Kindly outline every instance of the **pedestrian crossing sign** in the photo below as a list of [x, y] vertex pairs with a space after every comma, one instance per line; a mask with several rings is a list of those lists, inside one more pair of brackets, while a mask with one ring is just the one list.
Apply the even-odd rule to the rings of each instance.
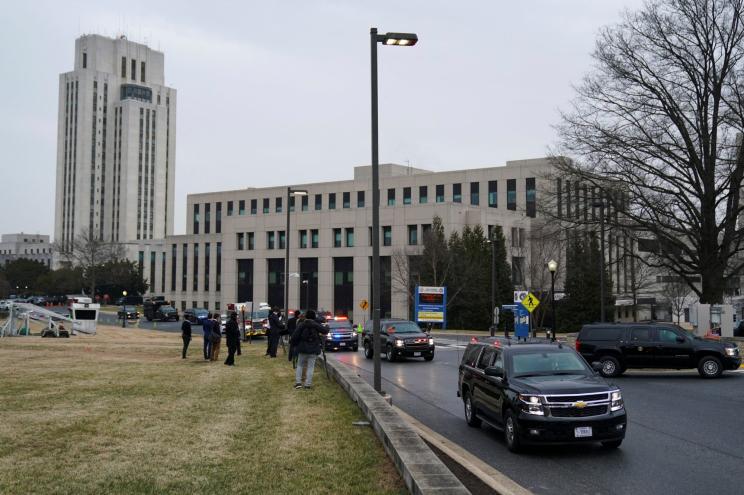
[[521, 304], [531, 313], [536, 309], [540, 302], [532, 293], [528, 292], [526, 296], [522, 299]]

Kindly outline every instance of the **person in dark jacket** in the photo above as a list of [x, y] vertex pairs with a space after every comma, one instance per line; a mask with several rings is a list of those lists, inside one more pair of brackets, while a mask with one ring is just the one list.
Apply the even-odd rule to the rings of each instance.
[[204, 342], [204, 348], [203, 348], [205, 360], [210, 360], [212, 351], [211, 337], [211, 314], [208, 314], [207, 319], [203, 321], [202, 326]]
[[221, 344], [221, 335], [222, 337], [221, 327], [220, 323], [218, 319], [207, 320], [204, 324], [207, 325], [211, 324], [211, 330], [210, 339], [212, 343], [210, 361], [217, 361], [219, 357], [219, 353]]
[[228, 350], [228, 356], [224, 364], [230, 366], [234, 366], [234, 356], [238, 348], [240, 337], [240, 333], [237, 321], [237, 314], [231, 313], [225, 328], [226, 343]]
[[302, 315], [300, 311], [296, 310], [293, 315], [293, 317], [288, 320], [286, 334], [290, 335], [290, 342], [288, 356], [288, 360], [291, 362], [294, 356], [293, 351], [293, 347], [291, 343], [291, 337], [296, 329]]
[[181, 327], [182, 333], [183, 347], [182, 352], [182, 359], [185, 359], [187, 354], [187, 350], [192, 337], [191, 322], [185, 319], [184, 320]]
[[[298, 364], [296, 370], [295, 384], [293, 388], [298, 389], [304, 388], [308, 389], [312, 387], [312, 380], [315, 362], [323, 344], [323, 337], [328, 333], [328, 329], [315, 320], [316, 316], [314, 310], [307, 310], [305, 321], [297, 327], [292, 336], [291, 342], [298, 356]], [[305, 380], [303, 385], [302, 379], [303, 371], [305, 371]]]
[[276, 307], [274, 307], [268, 317], [269, 323], [268, 345], [267, 354], [272, 358], [276, 358], [277, 349], [282, 330], [284, 329], [284, 325], [281, 320], [281, 315], [280, 310]]

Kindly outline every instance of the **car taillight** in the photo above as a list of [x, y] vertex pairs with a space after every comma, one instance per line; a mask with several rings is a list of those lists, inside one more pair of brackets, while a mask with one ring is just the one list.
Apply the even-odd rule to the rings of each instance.
[[578, 353], [580, 350], [580, 346], [581, 344], [579, 340], [577, 339], [575, 342], [575, 349]]

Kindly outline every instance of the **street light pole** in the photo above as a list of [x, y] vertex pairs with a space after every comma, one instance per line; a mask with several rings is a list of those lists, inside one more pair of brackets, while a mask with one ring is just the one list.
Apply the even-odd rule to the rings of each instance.
[[289, 187], [287, 188], [286, 211], [285, 251], [284, 278], [284, 323], [286, 324], [288, 320], [289, 306], [288, 296], [289, 290], [289, 265], [290, 243], [290, 198], [295, 195], [302, 196], [309, 194], [306, 190], [293, 189]]
[[378, 393], [382, 392], [381, 384], [380, 335], [380, 300], [381, 302], [379, 231], [379, 159], [378, 136], [378, 80], [377, 57], [377, 44], [382, 43], [386, 45], [411, 46], [415, 45], [418, 39], [414, 33], [390, 33], [378, 35], [378, 29], [373, 26], [370, 30], [370, 37], [371, 97], [371, 157], [372, 179], [372, 290], [371, 296], [373, 323], [373, 357], [374, 367], [373, 380], [374, 388]]
[[605, 272], [605, 257], [604, 222], [604, 215], [605, 205], [604, 201], [596, 201], [592, 203], [592, 207], [598, 207], [600, 210], [600, 298], [601, 296], [600, 305], [600, 322], [605, 323], [605, 284], [604, 280]]
[[556, 272], [558, 265], [556, 261], [551, 259], [548, 263], [548, 268], [550, 272], [551, 276], [551, 301], [552, 323], [552, 331], [551, 340], [555, 340], [555, 336], [557, 328], [556, 316], [555, 307], [555, 293], [554, 289], [555, 285], [555, 278]]
[[125, 289], [124, 291], [122, 291], [123, 298], [122, 313], [122, 328], [126, 328], [126, 319], [127, 315], [126, 308], [126, 297], [128, 293]]
[[490, 328], [490, 336], [495, 336], [496, 327], [495, 321], [496, 301], [496, 259], [495, 240], [490, 238], [489, 242], [491, 247], [491, 287], [490, 310], [492, 321]]
[[[305, 302], [305, 307], [304, 309], [306, 310], [310, 308], [309, 301], [309, 280], [306, 279], [301, 281], [302, 285], [304, 285], [305, 291], [304, 290], [306, 299]], [[299, 308], [302, 309], [304, 308]]]

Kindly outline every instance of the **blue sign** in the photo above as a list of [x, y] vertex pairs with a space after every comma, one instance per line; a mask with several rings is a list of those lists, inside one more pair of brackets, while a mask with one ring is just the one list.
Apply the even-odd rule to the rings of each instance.
[[529, 338], [529, 321], [530, 315], [528, 310], [521, 304], [512, 304], [510, 305], [502, 305], [501, 307], [502, 311], [509, 311], [513, 313], [514, 317], [514, 335], [519, 338]]
[[418, 323], [442, 323], [442, 328], [446, 328], [446, 287], [434, 287], [416, 286], [414, 306], [415, 321]]

